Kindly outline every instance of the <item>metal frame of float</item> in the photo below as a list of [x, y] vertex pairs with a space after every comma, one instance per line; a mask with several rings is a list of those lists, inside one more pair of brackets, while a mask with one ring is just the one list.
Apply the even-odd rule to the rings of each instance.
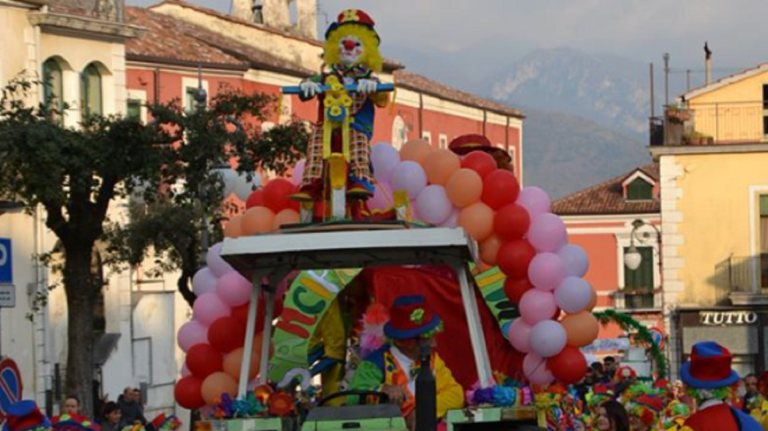
[[314, 270], [416, 265], [449, 265], [457, 271], [479, 380], [483, 386], [493, 385], [492, 372], [468, 264], [477, 260], [477, 244], [460, 228], [390, 228], [377, 229], [369, 225], [362, 230], [320, 231], [285, 231], [274, 234], [225, 239], [221, 256], [237, 271], [253, 282], [246, 330], [244, 356], [241, 369], [238, 395], [243, 397], [246, 393], [255, 332], [258, 303], [264, 291], [266, 297], [264, 335], [262, 339], [259, 384], [266, 383], [268, 368], [268, 354], [274, 309], [275, 286], [293, 270]]

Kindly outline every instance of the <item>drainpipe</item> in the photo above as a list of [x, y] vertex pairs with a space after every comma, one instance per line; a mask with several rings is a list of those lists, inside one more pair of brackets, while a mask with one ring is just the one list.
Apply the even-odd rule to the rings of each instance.
[[485, 110], [483, 110], [483, 115], [482, 134], [487, 137], [487, 111]]
[[423, 137], [423, 110], [424, 106], [423, 99], [423, 94], [419, 92], [419, 110], [418, 114], [419, 126], [419, 135], [417, 139], [419, 139]]
[[160, 77], [160, 69], [156, 67], [153, 72], [154, 78], [153, 93], [154, 103], [159, 105], [160, 101], [160, 89], [159, 85]]

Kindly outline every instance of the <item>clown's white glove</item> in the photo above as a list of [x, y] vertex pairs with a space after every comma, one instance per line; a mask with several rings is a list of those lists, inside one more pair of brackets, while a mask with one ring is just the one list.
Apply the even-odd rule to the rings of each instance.
[[374, 80], [362, 79], [358, 81], [357, 92], [363, 94], [367, 95], [369, 94], [376, 93], [378, 88], [378, 83]]
[[299, 86], [305, 98], [312, 98], [322, 91], [322, 88], [320, 84], [313, 81], [306, 80], [308, 81], [302, 81]]

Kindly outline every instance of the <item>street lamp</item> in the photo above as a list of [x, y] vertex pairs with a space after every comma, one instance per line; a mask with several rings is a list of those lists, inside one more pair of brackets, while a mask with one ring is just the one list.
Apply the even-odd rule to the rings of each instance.
[[642, 244], [647, 241], [649, 235], [647, 232], [642, 238], [638, 234], [638, 230], [644, 226], [650, 226], [656, 233], [659, 250], [659, 268], [661, 269], [662, 262], [661, 257], [661, 247], [662, 241], [661, 232], [656, 225], [644, 221], [636, 218], [632, 223], [633, 228], [630, 234], [630, 246], [624, 257], [624, 263], [627, 268], [633, 271], [638, 269], [642, 262], [642, 256], [635, 245], [635, 240]]

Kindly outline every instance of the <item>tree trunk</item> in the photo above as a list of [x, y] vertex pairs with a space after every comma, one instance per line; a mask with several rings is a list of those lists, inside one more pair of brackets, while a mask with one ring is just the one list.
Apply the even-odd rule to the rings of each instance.
[[76, 395], [81, 403], [81, 413], [89, 415], [93, 414], [92, 383], [94, 378], [93, 365], [93, 328], [95, 296], [101, 286], [97, 287], [95, 277], [92, 271], [91, 262], [92, 247], [84, 247], [80, 244], [69, 247], [65, 243], [65, 262], [63, 272], [63, 281], [67, 299], [68, 313], [68, 348], [66, 378], [66, 395]]

